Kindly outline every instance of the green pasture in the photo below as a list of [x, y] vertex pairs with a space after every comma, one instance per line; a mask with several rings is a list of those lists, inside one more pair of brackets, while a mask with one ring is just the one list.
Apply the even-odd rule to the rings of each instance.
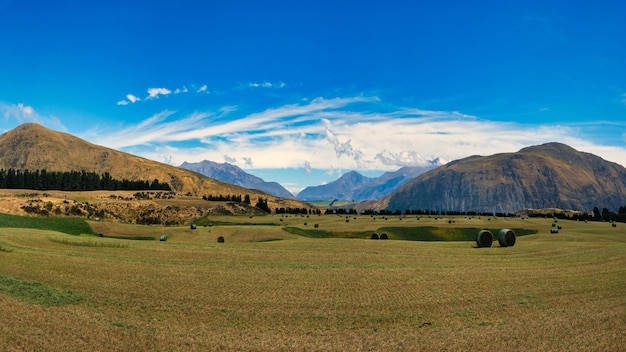
[[[380, 351], [384, 350], [489, 351], [620, 351], [626, 342], [626, 225], [597, 222], [558, 221], [562, 228], [558, 234], [550, 234], [552, 219], [466, 218], [338, 216], [221, 216], [208, 218], [206, 226], [157, 227], [78, 220], [92, 230], [70, 231], [70, 225], [17, 226], [28, 220], [3, 217], [0, 238], [0, 350], [74, 351], [78, 350], [207, 351]], [[472, 231], [486, 228], [496, 231], [501, 228], [515, 229], [518, 237], [514, 247], [475, 248]], [[390, 241], [368, 239], [373, 231], [389, 233]], [[130, 241], [124, 238], [154, 237], [156, 241]], [[165, 233], [167, 242], [157, 241]]]

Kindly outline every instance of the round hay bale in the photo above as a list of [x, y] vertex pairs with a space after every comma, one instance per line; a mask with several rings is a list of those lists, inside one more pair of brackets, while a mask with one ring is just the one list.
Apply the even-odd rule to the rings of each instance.
[[217, 240], [218, 243], [224, 243], [225, 241], [224, 237], [223, 236], [219, 236]]
[[99, 233], [99, 235], [97, 236], [101, 237], [105, 237], [103, 233]]
[[166, 241], [167, 240], [167, 236], [166, 235], [162, 235], [161, 237], [160, 235], [160, 241]]
[[510, 229], [501, 229], [499, 232], [498, 241], [501, 247], [510, 247], [514, 246], [516, 241], [516, 237], [514, 231]]
[[382, 233], [380, 236], [381, 241], [382, 240], [386, 240], [388, 239], [388, 235], [386, 233]]
[[476, 240], [477, 246], [480, 248], [487, 247], [491, 247], [491, 246], [493, 242], [493, 234], [488, 230], [481, 230], [477, 235]]
[[190, 226], [190, 228], [191, 230], [195, 230], [197, 228], [196, 224], [192, 223]]
[[558, 233], [560, 231], [556, 228], [551, 228], [551, 231], [550, 232], [554, 234]]
[[374, 233], [371, 235], [371, 239], [373, 240], [377, 240], [381, 238], [380, 237], [378, 233]]
[[612, 227], [616, 227], [616, 223], [614, 220], [612, 223]]

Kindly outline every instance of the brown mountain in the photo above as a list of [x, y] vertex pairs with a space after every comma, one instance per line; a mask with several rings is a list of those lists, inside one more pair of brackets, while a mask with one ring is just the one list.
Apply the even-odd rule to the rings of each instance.
[[238, 195], [249, 194], [253, 202], [260, 197], [267, 198], [269, 207], [279, 206], [304, 207], [303, 203], [294, 200], [277, 198], [263, 192], [249, 189], [212, 179], [191, 171], [172, 166], [93, 144], [69, 134], [50, 130], [40, 125], [32, 123], [26, 123], [0, 135], [0, 169], [20, 169], [56, 171], [79, 171], [83, 170], [100, 174], [107, 172], [115, 179], [142, 180], [150, 181], [157, 179], [161, 182], [167, 182], [177, 192], [190, 193], [194, 195]]
[[590, 153], [580, 152], [566, 145], [558, 143], [549, 143], [525, 148], [515, 153], [504, 153], [487, 156], [473, 156], [452, 162], [422, 174], [377, 204], [377, 208], [394, 210], [419, 209], [493, 212], [513, 212], [527, 208], [557, 208], [590, 211], [596, 206], [614, 211], [626, 204], [626, 169], [621, 165], [607, 161]]

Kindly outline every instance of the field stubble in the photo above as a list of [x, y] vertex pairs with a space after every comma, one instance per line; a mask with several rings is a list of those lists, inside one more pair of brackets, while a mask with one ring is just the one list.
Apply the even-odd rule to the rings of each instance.
[[[611, 229], [607, 224], [564, 222], [564, 233], [550, 236], [547, 220], [502, 220], [503, 227], [534, 227], [541, 230], [538, 234], [520, 237], [514, 247], [476, 249], [471, 242], [376, 241], [360, 239], [310, 239], [283, 233], [279, 226], [218, 226], [196, 230], [150, 227], [155, 231], [169, 231], [168, 242], [72, 237], [56, 232], [31, 229], [0, 229], [0, 245], [11, 250], [0, 252], [0, 275], [80, 294], [84, 298], [79, 303], [56, 306], [34, 304], [0, 292], [0, 350], [102, 350], [113, 351], [140, 350], [452, 350], [522, 350], [526, 351], [625, 350], [626, 340], [626, 234], [623, 226]], [[322, 217], [317, 219], [321, 227], [349, 228], [345, 221]], [[386, 224], [371, 220], [358, 219], [366, 231]], [[226, 243], [216, 243], [217, 235], [225, 235]], [[303, 219], [287, 219], [292, 227]], [[116, 231], [123, 232], [126, 225], [116, 225]], [[283, 239], [279, 241], [261, 242], [273, 238]]]

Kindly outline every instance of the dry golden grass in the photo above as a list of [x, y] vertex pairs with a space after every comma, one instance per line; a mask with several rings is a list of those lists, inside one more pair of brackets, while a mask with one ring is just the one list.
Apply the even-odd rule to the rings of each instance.
[[[80, 294], [84, 299], [78, 303], [59, 306], [37, 305], [0, 292], [0, 351], [71, 351], [82, 350], [105, 351], [214, 351], [218, 350], [281, 351], [379, 351], [383, 350], [492, 351], [620, 351], [626, 347], [626, 225], [561, 221], [564, 230], [557, 235], [549, 235], [550, 219], [497, 219], [497, 225], [484, 219], [457, 219], [455, 225], [432, 219], [374, 220], [364, 216], [346, 223], [343, 217], [308, 217], [306, 226], [332, 227], [338, 231], [359, 227], [368, 230], [390, 225], [421, 226], [466, 226], [465, 221], [480, 227], [536, 228], [541, 231], [536, 235], [518, 237], [515, 247], [475, 249], [472, 242], [434, 242], [378, 241], [355, 239], [308, 239], [285, 233], [278, 225], [242, 225], [202, 227], [192, 231], [187, 227], [165, 228], [110, 224], [109, 231], [131, 234], [154, 232], [169, 234], [167, 242], [74, 237], [54, 232], [25, 229], [0, 229], [0, 246], [11, 251], [0, 251], [0, 275]], [[215, 220], [244, 223], [278, 223], [277, 217], [221, 217]], [[121, 249], [111, 245], [68, 245], [59, 240], [66, 240], [129, 244]], [[305, 227], [303, 217], [288, 217], [280, 225]], [[226, 237], [226, 243], [216, 243], [219, 235]]]

